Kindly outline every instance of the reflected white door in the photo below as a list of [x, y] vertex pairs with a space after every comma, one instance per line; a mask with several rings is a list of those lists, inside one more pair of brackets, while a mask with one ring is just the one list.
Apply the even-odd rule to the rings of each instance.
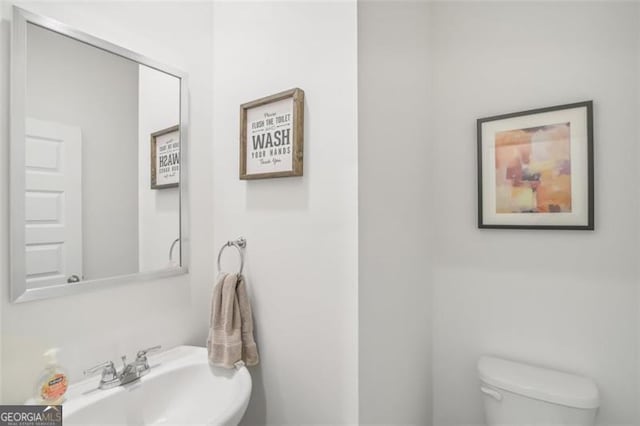
[[62, 284], [75, 281], [75, 277], [82, 278], [82, 191], [81, 128], [28, 118], [26, 124], [25, 159], [26, 166], [25, 189], [25, 224], [26, 274], [27, 288], [41, 287]]

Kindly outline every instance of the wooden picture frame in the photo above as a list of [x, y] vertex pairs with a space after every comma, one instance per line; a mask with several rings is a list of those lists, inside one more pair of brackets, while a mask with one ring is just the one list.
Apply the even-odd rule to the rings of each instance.
[[[150, 141], [150, 187], [152, 190], [178, 187], [180, 178], [180, 128], [178, 124], [165, 129], [160, 130], [151, 134]], [[167, 162], [166, 166], [159, 164], [158, 160]], [[165, 168], [170, 169], [166, 171], [161, 170]], [[164, 153], [158, 153], [160, 149]]]
[[478, 228], [588, 230], [594, 230], [594, 176], [593, 133], [593, 101], [587, 101], [494, 116], [477, 120]]
[[246, 103], [240, 106], [240, 140], [239, 179], [244, 180], [297, 176], [303, 176], [304, 113], [304, 91], [298, 88], [289, 90]]

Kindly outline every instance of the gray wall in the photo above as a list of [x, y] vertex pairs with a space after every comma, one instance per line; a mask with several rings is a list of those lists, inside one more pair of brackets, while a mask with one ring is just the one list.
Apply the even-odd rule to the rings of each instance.
[[430, 256], [432, 243], [429, 233], [432, 225], [431, 179], [434, 160], [431, 153], [429, 110], [432, 98], [429, 82], [431, 62], [429, 48], [429, 5], [424, 2], [368, 1], [358, 3], [358, 95], [359, 175], [359, 380], [360, 422], [364, 424], [430, 424], [432, 415], [431, 400], [431, 289], [432, 284]]
[[[173, 241], [180, 236], [180, 187], [150, 190], [150, 134], [180, 123], [179, 111], [180, 103], [180, 79], [144, 66], [139, 66], [139, 108], [138, 112], [139, 130], [139, 205], [138, 209], [139, 219], [139, 267], [142, 272], [167, 268], [169, 264], [169, 250]], [[176, 244], [173, 255], [173, 262], [180, 263], [180, 245]]]
[[86, 279], [91, 279], [138, 272], [138, 64], [34, 25], [29, 25], [27, 35], [27, 116], [79, 127], [82, 131], [82, 205], [83, 273]]
[[[434, 423], [438, 425], [480, 424], [483, 420], [481, 402], [477, 388], [475, 362], [482, 353], [492, 353], [571, 371], [593, 377], [602, 391], [601, 425], [635, 425], [638, 335], [638, 254], [639, 208], [637, 187], [638, 175], [638, 28], [638, 3], [596, 2], [453, 2], [432, 4], [431, 44], [433, 77], [431, 142], [433, 146], [434, 190], [430, 207], [434, 213], [434, 341]], [[476, 226], [476, 171], [475, 122], [476, 118], [589, 99], [594, 99], [596, 228], [595, 232], [478, 230]]]

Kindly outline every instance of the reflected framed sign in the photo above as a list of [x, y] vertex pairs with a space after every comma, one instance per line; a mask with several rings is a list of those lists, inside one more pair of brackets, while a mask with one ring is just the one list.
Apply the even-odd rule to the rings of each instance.
[[151, 178], [151, 189], [160, 189], [178, 187], [180, 175], [180, 150], [179, 127], [180, 126], [176, 125], [171, 127], [152, 133], [150, 150], [151, 154], [150, 162]]

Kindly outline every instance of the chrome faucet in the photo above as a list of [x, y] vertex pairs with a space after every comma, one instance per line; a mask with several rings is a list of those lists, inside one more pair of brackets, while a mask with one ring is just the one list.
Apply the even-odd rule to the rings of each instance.
[[104, 362], [84, 371], [84, 375], [90, 375], [100, 371], [102, 372], [101, 379], [99, 385], [99, 389], [107, 389], [133, 382], [149, 372], [150, 368], [148, 361], [147, 354], [162, 349], [159, 345], [153, 347], [138, 351], [135, 361], [128, 364], [124, 355], [121, 357], [123, 364], [122, 370], [118, 373], [112, 361], [108, 361]]
[[83, 371], [84, 375], [91, 375], [95, 373], [100, 371], [102, 372], [101, 379], [99, 385], [99, 389], [108, 389], [120, 385], [120, 380], [116, 370], [112, 361], [107, 361]]
[[150, 366], [148, 362], [147, 353], [155, 352], [161, 349], [161, 344], [153, 347], [138, 351], [136, 355], [136, 359], [134, 363], [138, 372], [139, 376], [142, 376], [146, 374], [150, 371]]

